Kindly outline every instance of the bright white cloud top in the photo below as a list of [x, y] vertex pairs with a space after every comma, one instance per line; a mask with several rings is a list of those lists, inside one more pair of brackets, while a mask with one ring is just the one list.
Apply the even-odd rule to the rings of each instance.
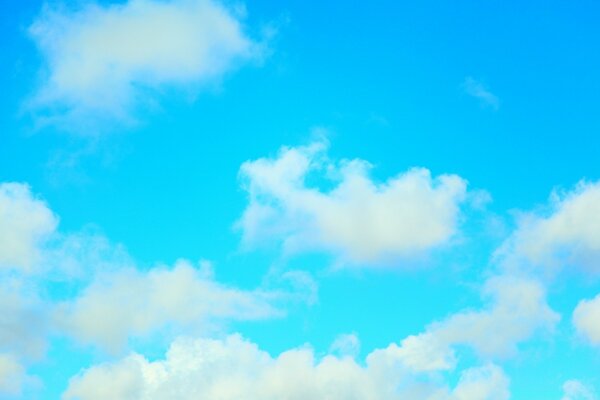
[[425, 399], [436, 400], [504, 400], [509, 398], [508, 379], [500, 368], [492, 364], [464, 371], [456, 387], [452, 390], [444, 382], [420, 381], [404, 369], [392, 355], [386, 354], [387, 350], [380, 350], [367, 356], [365, 366], [360, 365], [353, 358], [328, 355], [318, 359], [311, 348], [301, 348], [289, 350], [273, 358], [253, 343], [233, 334], [221, 340], [207, 339], [178, 339], [171, 346], [164, 359], [152, 362], [140, 355], [135, 354], [116, 362], [94, 366], [73, 379], [63, 397], [66, 400], [98, 400], [108, 398], [131, 399], [156, 399], [167, 398], [175, 400], [209, 399], [232, 400], [242, 399], [253, 400], [318, 400], [322, 399], [337, 400], [369, 399], [376, 400]]
[[[433, 178], [427, 169], [417, 168], [406, 171], [382, 183], [377, 183], [369, 176], [370, 164], [362, 159], [344, 160], [338, 163], [329, 161], [326, 155], [327, 143], [315, 142], [307, 146], [293, 148], [283, 147], [275, 158], [266, 158], [245, 162], [240, 169], [242, 183], [249, 196], [249, 204], [238, 224], [243, 229], [243, 241], [248, 246], [270, 240], [281, 241], [286, 252], [315, 249], [329, 251], [352, 263], [376, 262], [392, 258], [417, 256], [449, 242], [457, 232], [461, 205], [466, 199], [466, 181], [457, 175], [441, 175]], [[318, 182], [334, 185], [330, 190], [319, 189]], [[309, 181], [316, 181], [318, 185], [311, 185]]]
[[135, 106], [147, 101], [154, 91], [175, 87], [181, 89], [210, 83], [243, 62], [260, 58], [264, 47], [245, 33], [241, 20], [243, 9], [230, 9], [214, 0], [178, 0], [174, 1], [132, 0], [124, 3], [103, 6], [88, 4], [75, 12], [47, 7], [29, 30], [45, 58], [47, 68], [45, 81], [33, 100], [33, 106], [49, 113], [51, 117], [96, 118], [101, 117], [129, 119]]

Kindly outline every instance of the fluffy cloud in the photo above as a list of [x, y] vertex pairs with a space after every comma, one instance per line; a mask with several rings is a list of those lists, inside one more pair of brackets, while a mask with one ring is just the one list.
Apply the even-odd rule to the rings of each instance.
[[491, 357], [502, 358], [509, 356], [516, 351], [516, 345], [532, 336], [537, 330], [544, 329], [551, 330], [560, 318], [547, 304], [543, 287], [534, 281], [509, 277], [497, 277], [489, 280], [484, 287], [484, 294], [493, 300], [488, 310], [460, 312], [441, 322], [431, 324], [424, 333], [404, 339], [399, 347], [394, 343], [386, 350], [394, 353], [397, 358], [402, 360], [405, 365], [415, 371], [452, 370], [456, 364], [455, 345], [465, 345], [471, 347], [481, 356], [487, 358]]
[[339, 400], [363, 399], [378, 400], [423, 400], [503, 400], [508, 398], [508, 381], [500, 369], [492, 365], [465, 371], [455, 389], [451, 392], [445, 384], [431, 380], [416, 379], [388, 363], [389, 359], [368, 356], [364, 367], [351, 358], [328, 355], [316, 360], [312, 350], [306, 347], [287, 351], [274, 358], [253, 344], [234, 334], [222, 340], [200, 339], [178, 339], [173, 343], [164, 360], [150, 362], [141, 355], [134, 354], [120, 361], [92, 367], [73, 378], [63, 396], [64, 400], [92, 400], [109, 398], [145, 400], [169, 398], [175, 400], [196, 399], [200, 398], [228, 400], [241, 399], [255, 400], [286, 399], [318, 400], [322, 399]]
[[590, 300], [584, 300], [580, 301], [573, 313], [573, 322], [578, 332], [590, 342], [594, 345], [600, 345], [600, 295], [597, 295], [596, 297]]
[[242, 61], [259, 57], [262, 47], [245, 34], [240, 20], [242, 7], [236, 12], [213, 0], [130, 0], [126, 2], [104, 6], [89, 4], [74, 12], [58, 9], [46, 8], [30, 28], [30, 32], [40, 49], [47, 63], [47, 78], [32, 102], [35, 107], [40, 108], [54, 116], [96, 117], [100, 116], [128, 118], [132, 107], [143, 98], [148, 98], [149, 92], [168, 86], [188, 87], [205, 83], [219, 77]]
[[[333, 252], [348, 261], [357, 263], [375, 261], [396, 257], [410, 257], [447, 243], [457, 231], [460, 207], [466, 196], [466, 181], [455, 175], [441, 175], [434, 178], [427, 169], [415, 168], [396, 176], [383, 183], [374, 182], [369, 176], [370, 163], [362, 160], [345, 160], [336, 164], [326, 161], [326, 143], [317, 142], [305, 147], [283, 148], [275, 159], [265, 158], [246, 162], [241, 166], [240, 174], [244, 188], [248, 191], [250, 202], [239, 223], [245, 244], [252, 245], [265, 239], [280, 239], [286, 251], [296, 251], [300, 249], [321, 249]], [[329, 190], [322, 190], [307, 183], [318, 178], [334, 186]]]
[[499, 251], [499, 256], [504, 257], [509, 264], [543, 266], [556, 269], [566, 266], [577, 266], [591, 272], [600, 272], [600, 214], [600, 182], [591, 183], [581, 182], [571, 191], [563, 194], [553, 193], [548, 210], [544, 212], [523, 214], [519, 222], [518, 229]]
[[207, 329], [211, 323], [220, 321], [261, 319], [281, 315], [271, 304], [274, 294], [257, 291], [245, 291], [221, 285], [212, 278], [208, 267], [196, 268], [186, 261], [180, 261], [172, 268], [155, 268], [146, 272], [142, 272], [132, 269], [120, 270], [99, 276], [79, 297], [63, 304], [58, 308], [56, 317], [61, 327], [80, 341], [97, 344], [111, 351], [117, 351], [123, 348], [129, 337], [145, 337], [157, 331], [169, 328], [177, 331]]
[[36, 199], [31, 193], [28, 185], [18, 183], [0, 183], [0, 239], [0, 269], [5, 268], [18, 269], [22, 271], [30, 271], [39, 258], [39, 247], [42, 241], [54, 232], [58, 222], [57, 218], [42, 200]]
[[597, 398], [595, 395], [593, 390], [581, 382], [577, 380], [567, 380], [563, 385], [563, 390], [564, 394], [561, 400], [594, 400]]

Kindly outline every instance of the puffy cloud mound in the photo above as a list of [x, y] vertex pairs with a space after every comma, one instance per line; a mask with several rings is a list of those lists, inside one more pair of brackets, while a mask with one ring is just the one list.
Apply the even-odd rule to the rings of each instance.
[[39, 256], [39, 246], [41, 242], [53, 233], [58, 223], [57, 218], [42, 200], [36, 199], [32, 194], [28, 185], [19, 183], [0, 183], [0, 268], [18, 269], [22, 271], [28, 271], [32, 269]]
[[580, 301], [573, 313], [573, 322], [578, 332], [591, 343], [596, 346], [600, 345], [600, 295], [597, 295], [596, 297], [590, 300], [584, 300]]
[[373, 400], [424, 400], [504, 400], [508, 398], [508, 380], [497, 366], [490, 365], [465, 371], [453, 392], [444, 384], [433, 380], [415, 379], [393, 365], [386, 364], [390, 359], [369, 356], [364, 367], [348, 356], [340, 358], [329, 355], [317, 360], [310, 348], [291, 349], [274, 358], [254, 345], [235, 334], [222, 340], [198, 339], [178, 339], [173, 343], [164, 360], [151, 362], [136, 353], [116, 362], [91, 367], [72, 379], [63, 396], [64, 400], [93, 400], [111, 398], [126, 400], [190, 399], [251, 400], [319, 400], [323, 399], [336, 400], [368, 399]]
[[88, 4], [73, 12], [47, 7], [30, 28], [30, 32], [40, 49], [47, 63], [47, 79], [33, 100], [33, 106], [50, 112], [51, 116], [97, 117], [101, 115], [128, 118], [132, 107], [140, 100], [136, 96], [148, 97], [148, 91], [164, 87], [202, 84], [219, 77], [242, 61], [259, 57], [262, 51], [261, 46], [244, 33], [240, 19], [242, 10], [236, 13], [214, 0], [130, 0], [126, 2], [103, 6]]
[[[394, 177], [383, 183], [374, 182], [369, 176], [370, 164], [362, 160], [345, 160], [336, 164], [326, 161], [326, 143], [317, 142], [308, 146], [282, 149], [276, 158], [263, 158], [243, 163], [239, 173], [251, 200], [238, 225], [243, 229], [243, 240], [249, 246], [265, 239], [282, 240], [285, 251], [297, 251], [301, 249], [320, 249], [333, 252], [347, 261], [356, 263], [378, 261], [398, 257], [410, 257], [447, 243], [457, 231], [460, 207], [466, 196], [466, 181], [455, 175], [441, 175], [434, 178], [427, 169], [415, 168]], [[307, 183], [317, 178], [335, 185], [329, 190], [322, 190]]]
[[567, 265], [580, 267], [592, 272], [600, 273], [600, 182], [591, 183], [581, 182], [571, 191], [563, 194], [553, 193], [548, 212], [544, 213], [528, 213], [523, 215], [516, 231], [500, 250], [499, 255], [506, 257], [506, 261], [520, 265], [524, 262], [528, 264], [558, 269]]
[[480, 356], [487, 357], [506, 358], [516, 351], [516, 345], [529, 338], [537, 331], [542, 329], [551, 330], [559, 320], [559, 316], [547, 306], [543, 286], [533, 281], [509, 277], [497, 277], [489, 280], [484, 287], [484, 294], [493, 299], [490, 309], [479, 311], [464, 311], [455, 314], [443, 321], [431, 324], [424, 333], [408, 337], [402, 341], [400, 346], [393, 344], [386, 350], [392, 352], [408, 367], [416, 371], [451, 370], [457, 362], [453, 346], [464, 345], [472, 347]]
[[158, 267], [145, 272], [132, 269], [119, 270], [101, 275], [75, 299], [60, 305], [56, 313], [60, 326], [81, 341], [97, 344], [111, 351], [117, 351], [123, 348], [129, 337], [145, 337], [163, 329], [170, 328], [178, 331], [207, 329], [212, 322], [219, 321], [259, 319], [281, 315], [271, 304], [274, 294], [260, 291], [246, 291], [225, 286], [212, 279], [209, 267], [196, 268], [186, 261], [180, 261], [172, 268], [164, 268]]

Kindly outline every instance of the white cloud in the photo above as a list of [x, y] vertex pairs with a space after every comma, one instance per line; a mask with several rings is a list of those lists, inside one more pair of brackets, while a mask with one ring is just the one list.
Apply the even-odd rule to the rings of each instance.
[[135, 354], [116, 362], [91, 367], [72, 379], [62, 399], [96, 400], [109, 398], [145, 400], [163, 399], [184, 400], [188, 399], [255, 400], [274, 400], [278, 399], [299, 400], [350, 400], [354, 399], [387, 400], [499, 400], [507, 398], [508, 381], [500, 369], [492, 365], [465, 371], [454, 391], [450, 391], [445, 383], [425, 377], [415, 379], [400, 369], [387, 363], [391, 360], [381, 357], [368, 357], [364, 367], [351, 358], [328, 355], [316, 360], [312, 349], [304, 347], [287, 351], [276, 357], [272, 357], [252, 343], [236, 335], [232, 335], [222, 340], [200, 339], [178, 339], [173, 343], [164, 360], [150, 362], [141, 355]]
[[0, 269], [5, 268], [18, 269], [22, 271], [31, 271], [34, 265], [39, 260], [39, 245], [54, 232], [58, 222], [57, 218], [42, 200], [37, 199], [31, 193], [28, 185], [18, 183], [0, 183]]
[[[246, 245], [254, 245], [265, 240], [282, 240], [285, 251], [291, 252], [307, 249], [329, 250], [347, 261], [358, 263], [401, 257], [412, 257], [447, 243], [457, 231], [461, 203], [466, 199], [466, 181], [455, 175], [443, 175], [433, 178], [428, 170], [421, 168], [411, 169], [382, 183], [374, 182], [369, 176], [370, 163], [357, 159], [333, 163], [326, 160], [326, 143], [316, 142], [308, 146], [293, 148], [283, 147], [275, 159], [265, 158], [246, 162], [241, 166], [240, 173], [244, 188], [248, 191], [250, 202], [238, 224], [243, 231], [243, 240]], [[321, 190], [307, 182], [318, 178], [334, 187], [329, 190]]]
[[466, 77], [463, 83], [463, 87], [466, 93], [471, 96], [476, 98], [481, 101], [481, 103], [494, 109], [494, 110], [498, 110], [500, 105], [500, 101], [497, 96], [490, 92], [488, 88], [481, 82], [477, 80], [472, 77]]
[[170, 87], [189, 88], [211, 82], [244, 61], [261, 57], [261, 45], [246, 35], [241, 22], [241, 12], [229, 9], [214, 0], [130, 0], [124, 3], [103, 6], [88, 4], [73, 12], [47, 7], [29, 29], [47, 63], [47, 78], [33, 100], [33, 107], [42, 110], [54, 118], [74, 117], [80, 120], [91, 117], [130, 118], [132, 107], [152, 97], [154, 91]]
[[581, 182], [572, 191], [562, 194], [552, 193], [550, 204], [546, 212], [537, 212], [526, 213], [521, 216], [517, 230], [498, 252], [497, 257], [503, 257], [505, 263], [510, 266], [516, 265], [520, 267], [527, 265], [542, 266], [555, 270], [568, 266], [582, 268], [590, 272], [600, 273], [600, 182], [591, 183]]
[[0, 330], [0, 353], [10, 353], [20, 357], [29, 358], [38, 358], [44, 353], [46, 345], [46, 335], [48, 331], [47, 308], [43, 306], [37, 296], [29, 290], [22, 289], [20, 283], [13, 284], [4, 282], [0, 287]]
[[21, 394], [26, 377], [25, 370], [21, 364], [11, 356], [4, 354], [0, 354], [0, 397], [6, 398], [2, 396], [17, 396]]
[[584, 384], [580, 381], [576, 380], [567, 380], [563, 385], [563, 396], [561, 400], [596, 400], [597, 398], [592, 389]]
[[600, 294], [590, 300], [584, 300], [580, 301], [573, 313], [573, 322], [579, 334], [586, 338], [592, 345], [600, 346]]
[[111, 351], [120, 351], [131, 337], [146, 337], [161, 330], [170, 329], [175, 330], [179, 333], [186, 330], [196, 331], [209, 328], [212, 323], [233, 320], [251, 320], [277, 316], [281, 314], [272, 304], [274, 294], [260, 291], [246, 291], [225, 286], [216, 282], [205, 268], [196, 268], [186, 261], [179, 261], [172, 269], [157, 267], [144, 273], [133, 269], [120, 270], [101, 275], [75, 299], [61, 304], [56, 315], [60, 326], [80, 341], [97, 344]]
[[455, 314], [443, 321], [431, 324], [424, 333], [404, 339], [399, 346], [392, 344], [388, 350], [395, 353], [397, 358], [402, 360], [407, 367], [417, 371], [451, 370], [456, 364], [455, 347], [460, 345], [472, 347], [482, 358], [505, 358], [515, 353], [517, 344], [528, 339], [538, 330], [551, 330], [559, 320], [559, 316], [547, 306], [543, 286], [533, 281], [509, 277], [497, 277], [488, 280], [483, 291], [484, 295], [492, 298], [491, 306], [487, 310], [477, 311], [464, 311]]

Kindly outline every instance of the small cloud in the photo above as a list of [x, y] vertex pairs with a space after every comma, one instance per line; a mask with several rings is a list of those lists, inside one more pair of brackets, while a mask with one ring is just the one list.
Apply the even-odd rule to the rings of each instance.
[[482, 82], [475, 79], [469, 76], [470, 77], [466, 77], [462, 85], [465, 92], [469, 95], [480, 100], [483, 105], [493, 108], [494, 110], [498, 110], [500, 105], [500, 101], [498, 97], [489, 90]]

